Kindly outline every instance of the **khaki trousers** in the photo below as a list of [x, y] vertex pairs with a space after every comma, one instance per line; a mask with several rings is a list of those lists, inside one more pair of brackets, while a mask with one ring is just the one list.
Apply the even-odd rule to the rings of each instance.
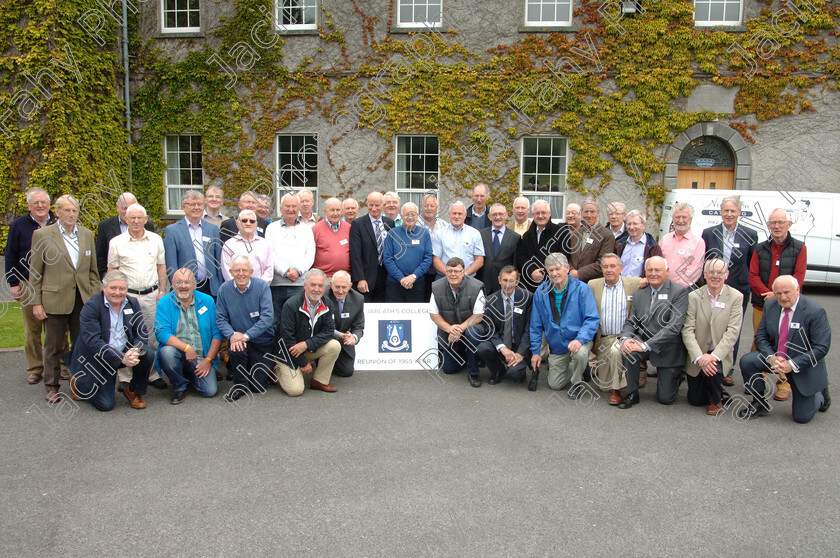
[[590, 352], [593, 342], [591, 341], [582, 345], [580, 349], [575, 353], [568, 352], [561, 355], [550, 354], [548, 358], [548, 384], [551, 389], [556, 390], [560, 390], [568, 384], [574, 385], [582, 381], [583, 373], [588, 361]]
[[[314, 352], [305, 352], [303, 356], [310, 362], [318, 361], [314, 374], [312, 379], [323, 384], [329, 384], [334, 365], [341, 351], [341, 344], [333, 338]], [[288, 395], [293, 397], [301, 395], [304, 390], [304, 379], [299, 367], [294, 369], [279, 363], [274, 367], [280, 386]]]
[[593, 347], [592, 353], [595, 357], [595, 362], [591, 366], [593, 372], [592, 376], [593, 380], [601, 391], [618, 390], [626, 387], [626, 381], [623, 364], [621, 358], [617, 359], [611, 349], [618, 339], [618, 335], [601, 336], [597, 347]]
[[34, 317], [32, 305], [25, 305], [21, 304], [21, 310], [24, 328], [25, 340], [24, 351], [28, 366], [27, 370], [27, 374], [32, 374], [41, 375], [44, 369], [42, 335], [44, 331], [45, 322], [41, 321]]
[[[158, 348], [158, 344], [154, 330], [157, 302], [158, 290], [143, 295], [137, 295], [129, 293], [129, 295], [137, 299], [143, 315], [143, 319], [148, 338], [148, 343], [152, 350], [156, 352]], [[133, 368], [123, 367], [118, 370], [118, 381], [123, 382], [130, 382], [133, 374]], [[153, 365], [150, 371], [148, 381], [154, 381], [161, 377]]]

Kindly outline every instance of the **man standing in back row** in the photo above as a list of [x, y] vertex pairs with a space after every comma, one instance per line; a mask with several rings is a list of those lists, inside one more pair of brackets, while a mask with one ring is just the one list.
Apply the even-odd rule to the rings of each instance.
[[368, 212], [366, 216], [357, 218], [352, 224], [350, 232], [350, 257], [353, 281], [356, 285], [357, 290], [365, 296], [365, 302], [385, 302], [387, 270], [384, 264], [385, 241], [388, 233], [395, 225], [393, 220], [382, 215], [383, 203], [383, 195], [378, 192], [371, 192], [367, 197], [367, 206]]

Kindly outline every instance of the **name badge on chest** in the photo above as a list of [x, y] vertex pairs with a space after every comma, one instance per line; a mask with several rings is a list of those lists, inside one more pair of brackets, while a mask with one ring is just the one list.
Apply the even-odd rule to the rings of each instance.
[[198, 310], [198, 314], [201, 315], [202, 315], [207, 311], [207, 307], [205, 306], [204, 306]]
[[791, 322], [789, 326], [789, 329], [800, 329], [800, 323], [796, 322]]
[[715, 302], [715, 308], [720, 308], [722, 309], [726, 307], [725, 303], [723, 302]]
[[255, 318], [255, 317], [259, 317], [260, 315], [259, 311], [255, 311], [250, 313], [250, 317]]
[[660, 300], [666, 300], [668, 299], [668, 295], [667, 293], [665, 294], [658, 294], [657, 299]]
[[418, 245], [420, 244], [420, 240], [418, 239], [413, 239], [411, 243], [413, 245]]
[[132, 315], [134, 312], [135, 311], [131, 308], [126, 307], [124, 310], [124, 314], [127, 315]]
[[522, 314], [524, 309], [516, 307], [518, 308], [514, 308], [513, 311], [516, 314]]
[[348, 240], [346, 239], [341, 239], [339, 243], [340, 245], [344, 245], [348, 244]]
[[350, 318], [350, 314], [348, 312], [344, 312], [340, 314], [340, 318], [344, 319], [345, 318]]

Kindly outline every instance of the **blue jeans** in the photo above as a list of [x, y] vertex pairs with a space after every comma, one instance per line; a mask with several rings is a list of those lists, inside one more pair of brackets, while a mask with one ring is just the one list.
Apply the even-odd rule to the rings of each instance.
[[191, 384], [197, 393], [205, 397], [212, 397], [217, 393], [218, 385], [215, 371], [212, 367], [209, 373], [201, 379], [195, 375], [195, 368], [199, 361], [187, 362], [185, 353], [169, 345], [164, 345], [159, 349], [158, 356], [160, 367], [169, 379], [174, 391], [184, 391]]

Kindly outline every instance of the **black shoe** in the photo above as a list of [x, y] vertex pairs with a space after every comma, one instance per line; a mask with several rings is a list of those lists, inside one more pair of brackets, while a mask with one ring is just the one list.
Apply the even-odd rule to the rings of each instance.
[[639, 397], [638, 392], [632, 392], [623, 398], [621, 402], [616, 406], [620, 409], [627, 409], [631, 407], [635, 404], [639, 404]]
[[538, 386], [538, 382], [539, 374], [538, 372], [533, 372], [530, 379], [527, 390], [532, 391], [536, 391]]
[[581, 397], [583, 390], [583, 382], [572, 385], [569, 389], [568, 394], [569, 398], [573, 400], [577, 400]]
[[481, 386], [482, 384], [481, 380], [477, 377], [469, 376], [469, 382], [472, 387], [477, 388]]
[[831, 400], [829, 392], [828, 387], [827, 387], [822, 390], [822, 394], [824, 398], [824, 402], [819, 408], [819, 412], [826, 412], [831, 405]]
[[174, 392], [170, 400], [171, 404], [175, 405], [179, 404], [183, 402], [185, 398], [185, 393], [184, 389], [179, 391], [174, 391]]
[[233, 381], [233, 375], [230, 373], [228, 373], [225, 378], [226, 381]]
[[500, 380], [494, 378], [490, 378], [488, 381], [488, 384], [491, 385], [496, 385], [500, 383]]
[[245, 391], [241, 388], [234, 388], [233, 391], [226, 393], [224, 397], [225, 401], [230, 402], [234, 402], [236, 401], [245, 395]]
[[590, 382], [592, 378], [591, 375], [591, 370], [589, 365], [586, 365], [586, 366], [583, 373], [582, 380], [584, 382]]
[[759, 416], [763, 416], [769, 413], [766, 402], [760, 398], [754, 398], [746, 408], [742, 409], [738, 412], [738, 418], [747, 419]]
[[157, 389], [163, 390], [168, 388], [168, 387], [167, 383], [161, 378], [156, 379], [156, 380], [149, 382], [149, 385]]
[[730, 394], [724, 389], [722, 389], [721, 398], [721, 403], [724, 404], [731, 398]]
[[125, 388], [129, 386], [128, 382], [124, 382], [120, 381], [117, 388], [120, 393], [124, 393]]
[[221, 373], [217, 371], [216, 372], [216, 376], [217, 382], [222, 381], [223, 377]]

